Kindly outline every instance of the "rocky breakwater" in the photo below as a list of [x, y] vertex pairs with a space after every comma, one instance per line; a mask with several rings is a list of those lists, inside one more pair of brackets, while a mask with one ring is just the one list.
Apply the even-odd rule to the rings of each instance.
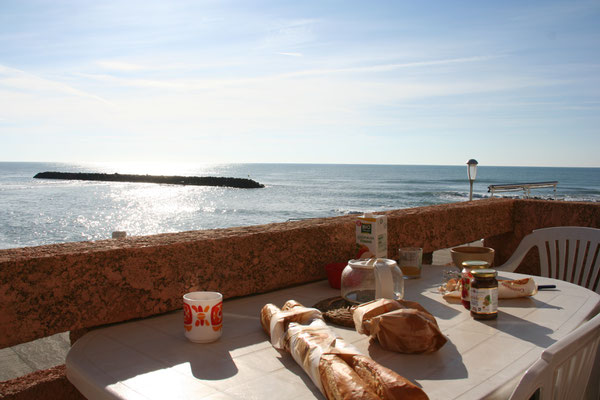
[[253, 180], [244, 178], [222, 177], [167, 176], [143, 175], [94, 173], [83, 173], [77, 172], [73, 173], [61, 172], [40, 172], [33, 177], [37, 179], [83, 180], [88, 181], [123, 182], [135, 182], [183, 185], [213, 186], [252, 189], [255, 188], [264, 188], [264, 185]]

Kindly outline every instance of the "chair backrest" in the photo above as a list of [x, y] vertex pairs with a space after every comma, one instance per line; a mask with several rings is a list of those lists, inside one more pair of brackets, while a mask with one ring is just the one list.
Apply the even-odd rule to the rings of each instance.
[[583, 399], [587, 388], [588, 384], [598, 384], [598, 382], [591, 382], [590, 377], [600, 341], [600, 314], [599, 314], [556, 342], [544, 351], [541, 356], [525, 373], [511, 395], [510, 400], [528, 400], [539, 388], [540, 400], [553, 399]]
[[600, 229], [584, 227], [553, 227], [535, 230], [524, 238], [508, 261], [495, 269], [509, 271], [514, 271], [531, 248], [535, 246], [538, 248], [540, 260], [541, 276], [555, 278], [574, 283], [600, 293], [599, 271], [600, 267]]

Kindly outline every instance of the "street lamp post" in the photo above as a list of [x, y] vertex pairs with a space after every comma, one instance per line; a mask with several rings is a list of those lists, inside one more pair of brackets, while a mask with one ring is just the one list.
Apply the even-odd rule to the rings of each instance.
[[473, 183], [476, 178], [477, 168], [478, 163], [475, 159], [471, 159], [467, 162], [468, 168], [468, 177], [470, 184], [470, 188], [469, 201], [472, 201], [473, 189]]

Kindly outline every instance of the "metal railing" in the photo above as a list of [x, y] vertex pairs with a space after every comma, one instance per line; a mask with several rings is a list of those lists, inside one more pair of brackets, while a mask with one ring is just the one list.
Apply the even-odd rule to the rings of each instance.
[[549, 181], [547, 182], [519, 183], [515, 184], [489, 185], [488, 188], [488, 192], [491, 192], [491, 197], [493, 197], [495, 192], [502, 192], [523, 191], [526, 198], [531, 198], [531, 189], [545, 188], [554, 187], [554, 199], [556, 199], [556, 188], [558, 184], [558, 181]]

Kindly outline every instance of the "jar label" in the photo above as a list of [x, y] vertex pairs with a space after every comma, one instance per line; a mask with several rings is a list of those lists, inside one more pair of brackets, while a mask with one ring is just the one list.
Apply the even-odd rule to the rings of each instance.
[[497, 312], [498, 304], [498, 291], [497, 287], [493, 288], [475, 288], [471, 286], [470, 299], [471, 311], [475, 313], [484, 314], [489, 314]]
[[470, 271], [463, 271], [462, 275], [461, 284], [462, 282], [461, 289], [461, 299], [468, 302], [470, 300], [470, 296], [471, 284], [473, 277]]

